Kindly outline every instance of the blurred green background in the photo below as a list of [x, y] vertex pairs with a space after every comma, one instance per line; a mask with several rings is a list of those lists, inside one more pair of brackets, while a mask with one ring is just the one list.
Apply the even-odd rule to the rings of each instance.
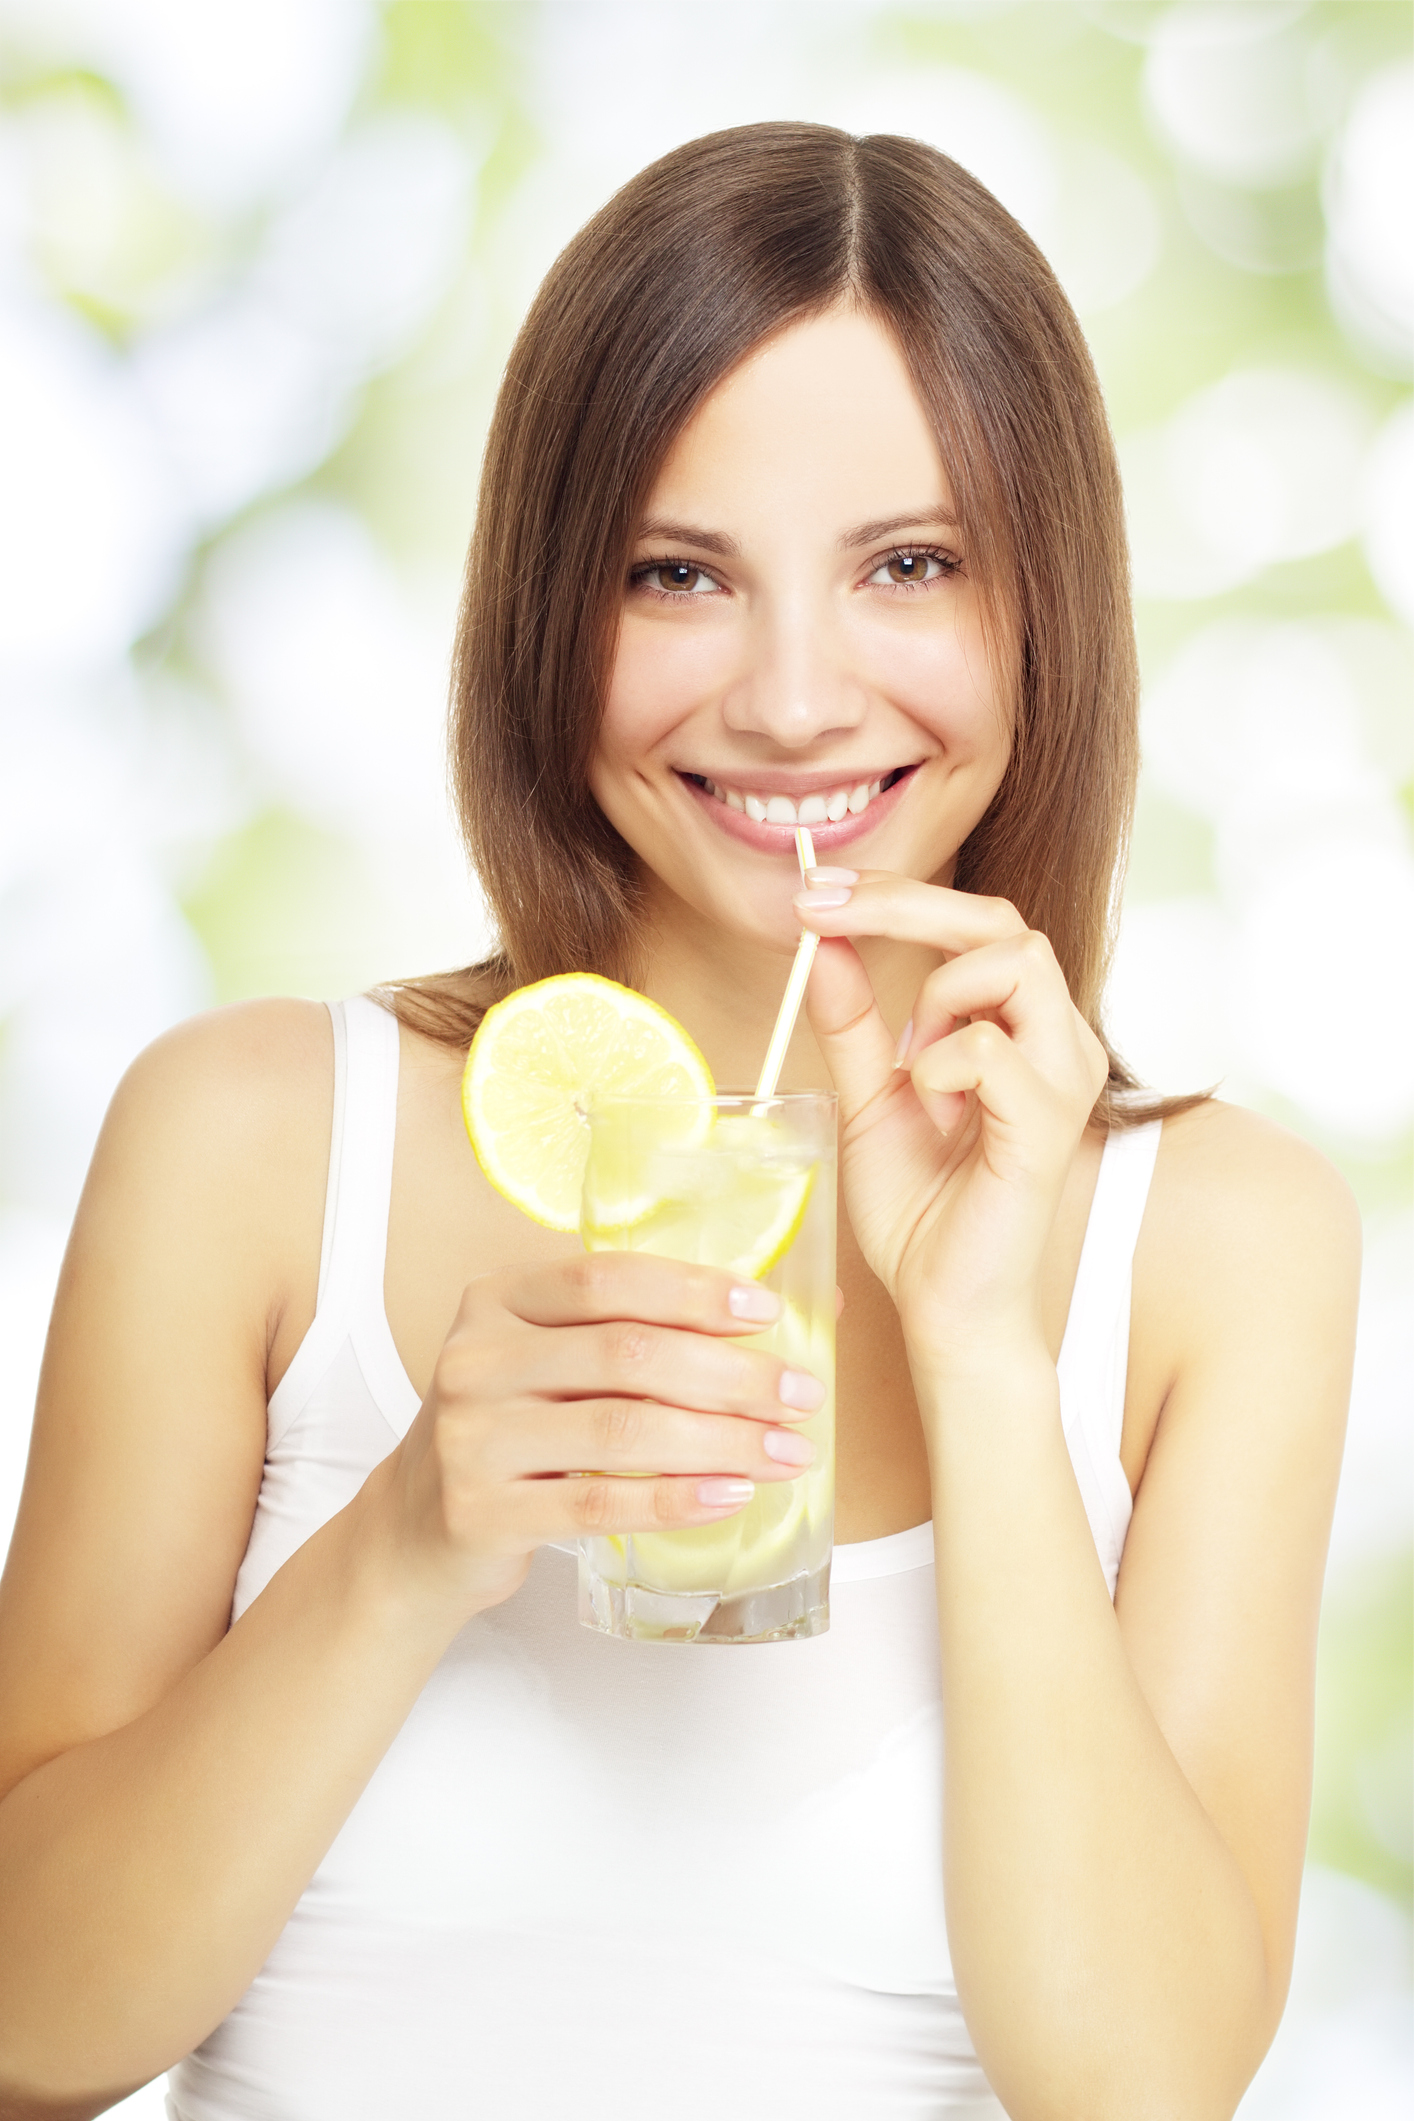
[[0, 666], [5, 766], [0, 801], [0, 1520], [14, 1506], [39, 1340], [63, 1234], [106, 1096], [138, 1046], [190, 1010], [261, 992], [332, 995], [473, 957], [486, 939], [442, 796], [441, 715], [457, 583], [496, 378], [530, 294], [559, 246], [618, 183], [669, 145], [720, 125], [788, 115], [927, 138], [977, 171], [1042, 243], [1076, 304], [1100, 369], [1126, 470], [1146, 693], [1146, 769], [1111, 1014], [1118, 1041], [1149, 1079], [1175, 1090], [1211, 1080], [1317, 1142], [1347, 1173], [1365, 1209], [1369, 1250], [1357, 1391], [1321, 1641], [1316, 1794], [1298, 1976], [1286, 2025], [1242, 2112], [1339, 2121], [1407, 2110], [1411, 1864], [1410, 1013], [1414, 418], [1409, 405], [1413, 108], [1409, 10], [1384, 0], [1312, 4], [735, 4], [672, 12], [637, 4], [370, 0], [0, 0]]

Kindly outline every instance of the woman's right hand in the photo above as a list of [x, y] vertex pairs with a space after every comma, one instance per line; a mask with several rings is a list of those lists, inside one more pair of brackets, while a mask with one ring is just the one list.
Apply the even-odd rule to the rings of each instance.
[[789, 1429], [823, 1404], [823, 1384], [739, 1340], [772, 1324], [780, 1305], [770, 1291], [724, 1272], [642, 1254], [599, 1253], [546, 1266], [511, 1268], [478, 1278], [468, 1286], [436, 1365], [430, 1390], [404, 1441], [380, 1470], [381, 1503], [403, 1561], [455, 1599], [467, 1617], [510, 1596], [524, 1582], [535, 1547], [584, 1535], [668, 1530], [717, 1522], [746, 1505], [756, 1482], [795, 1478], [814, 1455], [812, 1446]]

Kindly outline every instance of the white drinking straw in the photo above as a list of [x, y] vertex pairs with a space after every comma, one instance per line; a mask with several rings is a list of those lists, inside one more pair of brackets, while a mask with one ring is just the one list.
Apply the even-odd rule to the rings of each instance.
[[[757, 1100], [767, 1100], [774, 1096], [787, 1049], [803, 999], [819, 938], [815, 933], [807, 931], [802, 933], [756, 1089]], [[797, 827], [795, 837], [798, 860], [803, 881], [807, 870], [816, 864], [812, 836], [807, 828]]]

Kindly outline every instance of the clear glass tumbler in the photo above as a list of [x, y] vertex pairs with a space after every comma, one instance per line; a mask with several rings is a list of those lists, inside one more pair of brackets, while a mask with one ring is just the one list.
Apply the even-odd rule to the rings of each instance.
[[742, 1340], [816, 1376], [827, 1388], [822, 1408], [795, 1427], [815, 1444], [815, 1461], [795, 1480], [758, 1483], [752, 1503], [722, 1522], [674, 1531], [583, 1538], [579, 1550], [579, 1614], [585, 1626], [635, 1640], [742, 1644], [787, 1640], [826, 1632], [833, 1523], [836, 1239], [836, 1098], [811, 1091], [760, 1099], [749, 1093], [719, 1095], [710, 1102], [610, 1097], [592, 1106], [580, 1229], [589, 1250], [637, 1250], [726, 1268], [764, 1283], [782, 1302], [777, 1323]]

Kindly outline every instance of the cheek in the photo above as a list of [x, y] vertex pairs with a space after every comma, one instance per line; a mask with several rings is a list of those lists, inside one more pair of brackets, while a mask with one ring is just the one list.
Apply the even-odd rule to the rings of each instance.
[[629, 616], [622, 625], [603, 718], [601, 745], [606, 752], [624, 758], [647, 751], [668, 736], [721, 681], [726, 646], [717, 629], [654, 624]]
[[1009, 717], [1005, 709], [1005, 689], [996, 682], [981, 625], [965, 613], [936, 626], [878, 627], [865, 647], [870, 677], [881, 692], [940, 742], [955, 759], [982, 758], [1007, 749]]

